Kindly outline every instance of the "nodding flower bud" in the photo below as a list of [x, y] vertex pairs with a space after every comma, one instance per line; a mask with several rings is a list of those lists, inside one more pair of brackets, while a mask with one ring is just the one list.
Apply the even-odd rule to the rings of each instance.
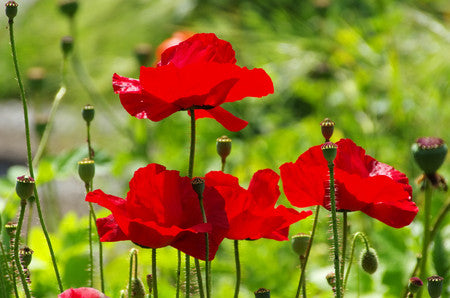
[[142, 44], [137, 44], [134, 50], [135, 56], [140, 66], [146, 66], [149, 62], [153, 52], [153, 49], [151, 45], [146, 43], [140, 43]]
[[325, 142], [321, 147], [324, 157], [327, 161], [328, 163], [332, 163], [334, 160], [337, 154], [337, 150], [338, 146], [334, 143], [330, 142]]
[[326, 118], [320, 123], [322, 135], [325, 139], [325, 142], [329, 142], [332, 135], [334, 131], [335, 122], [328, 118]]
[[431, 298], [436, 298], [440, 297], [443, 289], [443, 284], [444, 278], [437, 275], [433, 275], [433, 276], [427, 278], [428, 284], [428, 292]]
[[64, 57], [66, 57], [72, 52], [73, 48], [73, 44], [74, 42], [73, 37], [69, 36], [65, 36], [61, 38], [61, 49], [63, 53]]
[[205, 181], [203, 178], [199, 177], [194, 177], [191, 182], [193, 188], [195, 192], [196, 192], [200, 199], [204, 198], [203, 197], [203, 193], [205, 188]]
[[95, 111], [94, 106], [90, 105], [92, 104], [88, 104], [86, 105], [85, 105], [82, 111], [82, 116], [83, 118], [86, 122], [88, 125], [93, 120], [95, 115]]
[[95, 175], [95, 161], [88, 158], [84, 158], [83, 160], [78, 162], [78, 172], [81, 179], [82, 180], [87, 184], [91, 182]]
[[59, 1], [59, 8], [61, 12], [62, 13], [70, 18], [74, 17], [78, 9], [78, 1], [76, 0], [63, 0]]
[[361, 266], [366, 273], [372, 274], [377, 271], [378, 265], [378, 260], [376, 252], [373, 248], [369, 248], [368, 250], [363, 250], [361, 254], [360, 261]]
[[263, 298], [270, 297], [270, 290], [268, 289], [263, 288], [259, 288], [258, 290], [254, 292], [255, 296], [255, 298]]
[[35, 184], [35, 180], [32, 177], [25, 175], [17, 178], [16, 185], [16, 192], [20, 199], [24, 201], [25, 201], [33, 195], [34, 191]]
[[153, 276], [152, 274], [148, 274], [146, 277], [147, 287], [148, 285], [149, 290], [149, 294], [153, 293], [152, 292], [153, 286]]
[[412, 146], [412, 151], [414, 158], [416, 162], [426, 175], [430, 175], [435, 174], [444, 161], [448, 150], [446, 145], [442, 139], [435, 137], [420, 137]]
[[331, 272], [326, 275], [326, 277], [327, 283], [333, 288], [334, 288], [336, 284], [336, 280], [335, 273], [333, 272]]
[[5, 229], [10, 238], [15, 236], [15, 234], [17, 227], [17, 223], [13, 222], [9, 222], [5, 225]]
[[6, 16], [7, 16], [9, 20], [13, 20], [16, 15], [17, 15], [18, 9], [18, 4], [14, 1], [7, 1], [5, 5], [5, 10]]
[[145, 298], [146, 293], [145, 292], [144, 286], [142, 282], [139, 278], [132, 278], [131, 285], [131, 297], [128, 298]]
[[411, 293], [417, 293], [423, 285], [423, 283], [421, 279], [417, 277], [411, 277], [409, 280], [408, 288]]
[[311, 237], [307, 234], [303, 233], [300, 233], [293, 236], [291, 241], [292, 247], [295, 253], [300, 257], [304, 257], [306, 253], [309, 243]]
[[35, 252], [27, 246], [25, 246], [21, 248], [20, 247], [19, 254], [21, 262], [24, 267], [28, 267], [31, 262], [32, 258], [32, 254]]
[[232, 140], [226, 136], [225, 135], [220, 137], [216, 139], [216, 147], [218, 155], [222, 158], [222, 161], [224, 161], [229, 154], [230, 154], [232, 145]]

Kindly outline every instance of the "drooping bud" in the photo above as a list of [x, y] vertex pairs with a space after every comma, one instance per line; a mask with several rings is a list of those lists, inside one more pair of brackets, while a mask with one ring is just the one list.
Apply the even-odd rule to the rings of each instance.
[[263, 288], [259, 288], [258, 290], [254, 292], [255, 296], [255, 298], [266, 298], [270, 297], [270, 290], [268, 289]]
[[134, 50], [135, 56], [140, 66], [147, 66], [150, 60], [150, 56], [151, 58], [153, 54], [153, 49], [151, 45], [146, 43], [137, 44]]
[[411, 293], [417, 293], [423, 285], [423, 284], [422, 280], [418, 277], [411, 277], [409, 280], [408, 288]]
[[423, 137], [416, 140], [416, 141], [412, 146], [412, 151], [414, 158], [416, 162], [426, 175], [431, 175], [436, 173], [439, 168], [443, 163], [445, 159], [448, 150], [446, 145], [442, 139], [435, 137]]
[[216, 139], [216, 147], [218, 155], [222, 158], [222, 161], [224, 161], [229, 154], [230, 154], [232, 145], [232, 140], [226, 136], [225, 135], [220, 137]]
[[20, 247], [19, 254], [21, 262], [24, 267], [28, 267], [31, 262], [32, 258], [32, 254], [35, 252], [27, 246], [25, 246], [21, 248]]
[[71, 18], [75, 15], [78, 9], [78, 1], [76, 0], [62, 0], [60, 1], [59, 2], [59, 8], [61, 12], [62, 13], [68, 17]]
[[330, 142], [325, 142], [321, 147], [324, 157], [327, 161], [328, 163], [332, 163], [334, 160], [337, 154], [337, 150], [338, 146], [334, 143]]
[[85, 105], [82, 111], [82, 116], [84, 120], [85, 120], [87, 124], [91, 124], [89, 123], [94, 119], [95, 113], [95, 107], [90, 104], [86, 104], [88, 105]]
[[34, 191], [35, 184], [35, 180], [32, 177], [25, 175], [17, 178], [16, 185], [16, 192], [20, 199], [24, 201], [25, 201], [33, 195]]
[[311, 237], [307, 234], [303, 233], [300, 233], [293, 236], [291, 241], [292, 247], [295, 253], [300, 257], [305, 256], [309, 243]]
[[203, 193], [205, 188], [205, 181], [203, 178], [199, 177], [194, 177], [191, 182], [193, 188], [195, 192], [196, 192], [200, 199], [204, 198], [203, 197]]
[[73, 44], [74, 42], [73, 37], [69, 36], [65, 36], [61, 38], [61, 49], [63, 53], [64, 57], [66, 57], [72, 52], [73, 48]]
[[95, 161], [88, 158], [84, 158], [83, 160], [78, 162], [78, 172], [81, 179], [82, 180], [87, 184], [91, 182], [95, 175]]
[[333, 289], [336, 285], [336, 280], [335, 273], [333, 272], [331, 272], [326, 275], [327, 284], [328, 283]]
[[153, 276], [152, 274], [148, 274], [146, 277], [147, 287], [148, 285], [149, 290], [149, 294], [151, 294], [153, 289]]
[[131, 297], [128, 298], [145, 298], [145, 291], [144, 286], [142, 282], [139, 278], [133, 278], [131, 282]]
[[361, 266], [366, 273], [372, 274], [377, 271], [378, 265], [378, 260], [376, 252], [373, 248], [369, 248], [368, 250], [364, 249], [361, 254], [360, 261]]
[[17, 223], [13, 222], [9, 222], [5, 225], [5, 229], [10, 238], [15, 236], [16, 231], [17, 227]]
[[18, 4], [14, 1], [7, 1], [5, 5], [5, 11], [6, 15], [11, 22], [17, 14], [18, 10]]
[[329, 142], [332, 135], [334, 131], [335, 122], [328, 118], [326, 118], [320, 123], [322, 135], [325, 139], [325, 142]]
[[433, 275], [433, 276], [427, 278], [428, 284], [428, 292], [431, 298], [437, 298], [441, 296], [443, 285], [444, 278], [437, 275]]

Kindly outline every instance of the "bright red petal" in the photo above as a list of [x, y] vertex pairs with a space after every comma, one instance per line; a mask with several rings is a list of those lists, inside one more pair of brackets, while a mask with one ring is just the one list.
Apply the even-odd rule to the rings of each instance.
[[98, 233], [100, 237], [100, 241], [105, 242], [113, 242], [126, 240], [130, 240], [128, 236], [124, 234], [115, 220], [113, 215], [112, 214], [107, 217], [103, 218], [98, 218], [96, 222], [97, 228]]
[[272, 170], [268, 169], [263, 169], [265, 170], [260, 170], [255, 173], [252, 178], [250, 184], [247, 191], [251, 194], [253, 206], [255, 213], [261, 210], [269, 209], [273, 211], [273, 209], [280, 195], [280, 192], [278, 184], [280, 178], [279, 175]]
[[248, 125], [248, 122], [241, 119], [235, 116], [221, 107], [217, 107], [215, 108], [206, 110], [200, 109], [195, 111], [195, 119], [208, 118], [212, 118], [221, 124], [228, 130], [235, 132], [240, 131]]

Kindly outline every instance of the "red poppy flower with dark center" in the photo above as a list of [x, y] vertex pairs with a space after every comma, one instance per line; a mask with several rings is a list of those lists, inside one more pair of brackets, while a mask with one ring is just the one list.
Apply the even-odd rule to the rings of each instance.
[[110, 210], [112, 214], [105, 218], [97, 218], [97, 226], [101, 242], [108, 242], [129, 240], [143, 247], [158, 248], [170, 245], [189, 255], [199, 259], [205, 260], [206, 256], [205, 243], [205, 233], [209, 232], [209, 259], [212, 260], [228, 229], [228, 223], [224, 207], [224, 200], [218, 192], [210, 188], [206, 188], [204, 194], [204, 205], [208, 223], [203, 222], [198, 196], [192, 188], [191, 181], [188, 177], [180, 177], [178, 171], [169, 171], [163, 166], [156, 164], [151, 164], [143, 168], [138, 169], [129, 183], [130, 189], [125, 200], [118, 197], [106, 194], [100, 190], [91, 191], [86, 197], [86, 201], [96, 203]]
[[275, 205], [280, 195], [280, 191], [278, 186], [279, 176], [273, 171], [269, 169], [265, 169], [255, 173], [247, 190], [241, 187], [237, 178], [219, 171], [208, 172], [205, 177], [205, 182], [206, 186], [211, 187], [217, 190], [225, 200], [225, 206], [230, 226], [226, 238], [236, 240], [254, 240], [262, 238], [274, 239], [279, 241], [288, 240], [289, 229], [290, 225], [311, 215], [312, 211], [307, 211], [297, 212], [296, 210], [280, 205], [275, 208]]
[[195, 118], [214, 118], [226, 128], [231, 131], [239, 131], [249, 123], [236, 117], [224, 109], [220, 105], [226, 102], [232, 102], [240, 100], [246, 97], [262, 97], [273, 92], [273, 84], [270, 78], [263, 69], [256, 68], [251, 70], [236, 65], [235, 53], [230, 44], [224, 40], [218, 39], [213, 33], [208, 34], [197, 34], [175, 46], [169, 48], [163, 52], [157, 67], [141, 67], [139, 80], [124, 77], [114, 74], [113, 79], [114, 90], [119, 96], [123, 106], [131, 115], [140, 119], [147, 118], [153, 121], [159, 121], [178, 111], [183, 110], [195, 109]]
[[108, 298], [108, 296], [93, 288], [83, 287], [81, 288], [71, 288], [66, 290], [62, 293], [58, 295], [58, 298]]
[[[412, 200], [412, 189], [405, 174], [400, 172], [388, 165], [380, 162], [365, 154], [365, 150], [349, 139], [343, 139], [335, 143], [338, 145], [336, 157], [334, 163], [336, 198], [336, 210], [361, 211], [392, 227], [400, 228], [410, 224], [418, 212], [418, 208]], [[283, 164], [280, 168], [284, 191], [289, 201], [295, 206], [302, 208], [317, 205], [321, 205], [329, 210], [330, 208], [328, 166], [319, 145], [311, 148], [300, 156], [296, 162]]]

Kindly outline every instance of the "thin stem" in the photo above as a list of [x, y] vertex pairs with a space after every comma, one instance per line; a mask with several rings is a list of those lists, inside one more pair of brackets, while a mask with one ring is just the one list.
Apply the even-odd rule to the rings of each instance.
[[185, 291], [186, 297], [190, 297], [190, 256], [186, 254], [185, 255], [185, 262], [186, 280], [186, 287]]
[[157, 280], [156, 261], [156, 249], [154, 248], [152, 248], [152, 288], [153, 296], [154, 298], [158, 298]]
[[195, 260], [196, 273], [198, 282], [199, 294], [201, 298], [204, 298], [205, 296], [204, 292], [202, 279], [201, 270], [199, 259], [195, 258], [194, 260]]
[[[409, 275], [412, 277], [416, 276], [416, 274], [419, 268], [421, 260], [422, 257], [419, 254], [416, 259], [416, 264], [411, 274]], [[405, 298], [407, 297], [409, 291], [408, 284], [406, 284], [404, 288], [402, 297]]]
[[[427, 264], [428, 250], [431, 238], [430, 237], [430, 223], [431, 207], [432, 193], [433, 189], [431, 183], [425, 178], [424, 185], [425, 189], [424, 208], [424, 233], [422, 250], [421, 254], [422, 258], [420, 266], [420, 273], [419, 278], [424, 281], [427, 276]], [[420, 289], [417, 294], [417, 298], [420, 298], [422, 295], [422, 289]]]
[[21, 206], [19, 218], [16, 231], [14, 247], [14, 256], [15, 264], [18, 270], [26, 297], [31, 297], [30, 290], [29, 290], [25, 275], [23, 271], [21, 263], [19, 257], [19, 249], [20, 235], [26, 208], [26, 200], [21, 199]]
[[329, 162], [328, 165], [330, 177], [330, 197], [331, 207], [332, 219], [333, 235], [334, 265], [335, 269], [336, 287], [336, 297], [342, 297], [341, 284], [340, 270], [339, 249], [338, 229], [337, 225], [336, 210], [335, 190], [334, 181], [334, 166], [333, 162]]
[[[103, 294], [105, 291], [104, 278], [103, 259], [103, 246], [101, 241], [100, 240], [100, 236], [98, 233], [98, 229], [97, 232], [98, 236], [99, 254], [99, 266], [100, 276], [101, 290]], [[89, 202], [90, 208], [90, 213], [92, 217], [94, 222], [96, 223], [97, 219], [94, 208], [91, 202]], [[92, 191], [92, 184], [91, 182], [91, 187], [90, 191]]]
[[447, 214], [450, 210], [450, 198], [448, 198], [445, 204], [445, 207], [441, 209], [434, 223], [430, 233], [430, 241], [433, 241], [434, 237], [435, 237], [438, 230], [442, 222]]
[[221, 170], [223, 173], [225, 168], [226, 162], [226, 158], [221, 158]]
[[343, 286], [343, 291], [345, 292], [346, 287], [348, 278], [350, 273], [351, 265], [352, 267], [354, 253], [356, 240], [359, 236], [363, 240], [366, 247], [366, 250], [369, 250], [369, 244], [367, 239], [364, 233], [360, 232], [357, 232], [354, 236], [352, 241], [351, 252], [349, 260], [349, 262], [345, 275]]
[[[13, 28], [13, 20], [9, 18], [9, 24], [10, 42], [14, 65], [21, 96], [24, 114], [25, 130], [27, 150], [27, 157], [30, 176], [34, 179], [33, 161], [32, 163], [31, 143], [29, 123], [27, 103], [18, 65], [14, 39]], [[63, 292], [63, 288], [54, 253], [52, 246], [43, 217], [40, 205], [40, 203], [36, 186], [34, 188], [34, 195], [39, 218], [40, 222], [51, 256], [53, 266], [57, 280], [60, 292]]]
[[176, 276], [177, 274], [176, 285], [176, 298], [179, 298], [180, 296], [180, 288], [181, 270], [181, 251], [177, 250], [177, 269]]
[[[16, 284], [14, 272], [10, 266], [6, 266], [8, 273], [9, 277], [10, 275], [11, 282], [13, 285], [14, 290], [15, 294], [15, 297], [19, 297], [18, 293], [17, 284]], [[6, 253], [2, 243], [0, 240], [0, 247], [4, 261], [6, 262], [10, 262], [10, 256]], [[3, 282], [3, 277], [2, 280]]]
[[[345, 265], [346, 253], [347, 244], [348, 224], [348, 212], [344, 210], [343, 213], [343, 223], [342, 227], [343, 231], [342, 235], [342, 251], [341, 268], [341, 272], [344, 276]], [[344, 291], [345, 293], [345, 289], [343, 289]]]
[[29, 234], [31, 229], [33, 214], [33, 208], [34, 202], [33, 200], [29, 200], [27, 205], [28, 207], [28, 212], [26, 229], [25, 244], [28, 245], [29, 241]]
[[130, 252], [129, 267], [129, 274], [128, 291], [128, 297], [132, 297], [132, 287], [133, 269], [133, 258], [136, 250], [132, 249], [131, 254]]
[[[234, 297], [237, 298], [239, 294], [241, 279], [241, 270], [239, 254], [239, 245], [238, 247], [239, 242], [238, 240], [234, 240], [234, 248], [235, 256], [236, 274], [236, 281], [235, 288]], [[222, 170], [223, 172], [223, 168], [222, 166]]]
[[[205, 262], [205, 276], [206, 282], [205, 280], [206, 286], [206, 297], [209, 298], [211, 294], [211, 287], [210, 272], [209, 251], [209, 233], [205, 233], [205, 245], [206, 249]], [[207, 223], [207, 219], [204, 207], [203, 200], [203, 196], [199, 196], [200, 205], [203, 219], [203, 223]]]
[[321, 206], [316, 206], [315, 215], [311, 234], [307, 249], [305, 255], [304, 261], [302, 265], [301, 270], [298, 288], [297, 287], [297, 292], [295, 297], [298, 298], [300, 294], [300, 290], [304, 284], [305, 286], [306, 284], [305, 279], [305, 275], [307, 262], [309, 258], [310, 253], [314, 238], [317, 225], [320, 207]]
[[92, 234], [92, 211], [90, 211], [89, 214], [89, 226], [88, 230], [89, 236], [89, 248], [90, 266], [89, 270], [90, 278], [90, 287], [93, 287], [94, 282], [93, 278], [94, 266], [93, 247]]

